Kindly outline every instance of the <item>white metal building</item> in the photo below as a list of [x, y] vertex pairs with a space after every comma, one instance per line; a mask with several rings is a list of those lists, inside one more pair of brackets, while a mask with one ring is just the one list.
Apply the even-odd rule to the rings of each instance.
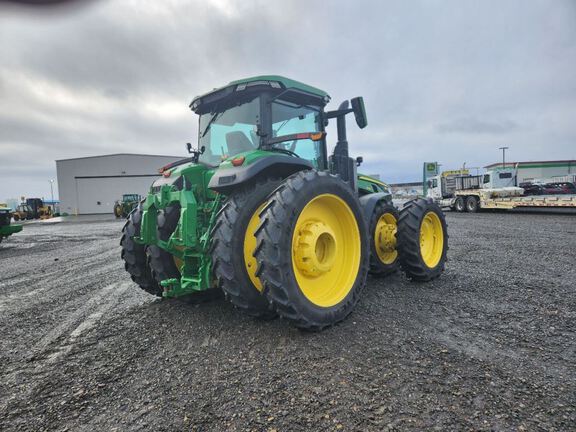
[[145, 195], [153, 181], [159, 177], [158, 169], [165, 165], [181, 159], [186, 156], [170, 156], [131, 154], [111, 154], [107, 155], [60, 160], [56, 160], [57, 176], [61, 212], [72, 214], [95, 214], [112, 213], [114, 202], [120, 199], [123, 194], [136, 194]]
[[[556, 160], [554, 161], [537, 161], [515, 162], [506, 162], [506, 168], [517, 167], [517, 183], [542, 180], [549, 181], [563, 181], [564, 177], [576, 174], [576, 160]], [[485, 167], [488, 170], [502, 168], [502, 162], [490, 164]]]

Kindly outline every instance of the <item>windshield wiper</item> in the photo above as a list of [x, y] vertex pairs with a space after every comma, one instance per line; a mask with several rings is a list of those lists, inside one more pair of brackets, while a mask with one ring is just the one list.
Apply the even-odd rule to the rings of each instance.
[[276, 136], [278, 136], [278, 132], [292, 119], [288, 119], [286, 120], [274, 131]]
[[202, 133], [200, 137], [201, 138], [203, 138], [206, 134], [208, 131], [210, 127], [223, 113], [224, 112], [216, 112], [213, 116], [209, 121], [206, 127]]

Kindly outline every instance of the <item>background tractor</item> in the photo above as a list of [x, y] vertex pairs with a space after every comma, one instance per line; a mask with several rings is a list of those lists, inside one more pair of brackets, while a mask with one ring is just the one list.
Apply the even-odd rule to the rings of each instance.
[[116, 218], [126, 218], [138, 205], [142, 198], [139, 194], [123, 194], [122, 199], [115, 202], [113, 211]]
[[13, 215], [15, 221], [24, 220], [34, 219], [34, 214], [33, 210], [29, 205], [25, 203], [20, 203], [15, 210], [12, 215]]
[[0, 243], [6, 238], [13, 234], [22, 231], [22, 225], [11, 225], [12, 214], [11, 209], [6, 207], [0, 206]]
[[35, 219], [47, 219], [52, 217], [52, 211], [51, 207], [45, 204], [41, 198], [27, 198], [26, 203], [32, 211], [33, 217]]
[[[448, 238], [443, 213], [437, 205], [424, 199], [412, 200], [399, 212], [392, 204], [386, 185], [372, 177], [356, 174], [362, 159], [349, 157], [345, 117], [353, 112], [358, 127], [363, 128], [368, 124], [362, 97], [343, 102], [335, 111], [324, 110], [330, 99], [325, 91], [279, 76], [260, 76], [233, 82], [194, 99], [189, 107], [199, 116], [199, 136], [196, 150], [188, 143], [190, 157], [161, 168], [162, 177], [153, 183], [149, 194], [130, 215], [124, 228], [121, 243], [125, 268], [139, 286], [150, 293], [168, 298], [188, 295], [190, 299], [200, 301], [221, 291], [235, 306], [252, 316], [270, 318], [279, 315], [299, 328], [319, 330], [342, 320], [353, 310], [365, 285], [368, 271], [376, 276], [388, 275], [399, 267], [413, 280], [428, 281], [440, 275], [445, 265]], [[337, 141], [331, 156], [327, 152], [326, 127], [334, 118], [337, 128]]]
[[13, 213], [13, 216], [16, 221], [20, 220], [39, 219], [47, 219], [52, 217], [53, 213], [51, 207], [45, 204], [42, 199], [38, 198], [28, 198], [24, 200], [24, 196], [22, 203], [18, 205], [16, 209]]

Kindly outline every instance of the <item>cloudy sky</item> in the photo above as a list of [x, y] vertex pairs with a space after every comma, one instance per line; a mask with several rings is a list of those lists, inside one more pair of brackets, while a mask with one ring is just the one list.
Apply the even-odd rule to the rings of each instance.
[[[0, 0], [0, 200], [23, 195], [50, 197], [49, 179], [55, 178], [55, 159], [122, 152], [185, 155], [185, 143], [196, 137], [197, 119], [187, 108], [192, 97], [238, 78], [262, 74], [282, 74], [329, 91], [334, 109], [342, 99], [363, 95], [370, 124], [365, 130], [349, 127], [352, 154], [364, 156], [363, 172], [378, 173], [389, 182], [419, 180], [423, 161], [439, 161], [447, 168], [483, 166], [501, 159], [500, 146], [510, 146], [508, 160], [576, 159], [576, 2], [572, 0], [417, 1], [211, 0], [95, 0], [71, 9], [58, 8], [49, 12], [11, 6]], [[334, 143], [335, 131], [329, 130], [329, 140]]]

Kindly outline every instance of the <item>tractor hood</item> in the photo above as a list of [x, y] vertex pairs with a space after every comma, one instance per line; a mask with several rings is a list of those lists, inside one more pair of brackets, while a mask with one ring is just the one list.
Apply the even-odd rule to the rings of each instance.
[[159, 170], [161, 177], [153, 182], [150, 192], [153, 194], [159, 193], [163, 185], [169, 185], [173, 186], [172, 190], [194, 189], [199, 190], [205, 188], [214, 173], [215, 168], [204, 164], [194, 162], [191, 157], [165, 166]]

